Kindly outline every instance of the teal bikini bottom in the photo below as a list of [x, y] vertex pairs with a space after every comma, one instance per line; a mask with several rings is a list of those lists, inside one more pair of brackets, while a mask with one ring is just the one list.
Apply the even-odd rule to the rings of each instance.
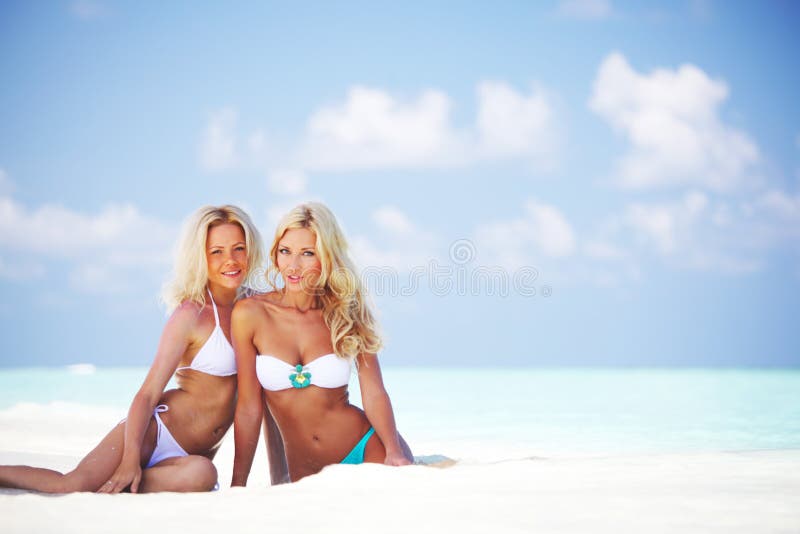
[[374, 433], [374, 428], [371, 427], [356, 445], [340, 463], [343, 464], [362, 464], [364, 461], [364, 454], [367, 442]]

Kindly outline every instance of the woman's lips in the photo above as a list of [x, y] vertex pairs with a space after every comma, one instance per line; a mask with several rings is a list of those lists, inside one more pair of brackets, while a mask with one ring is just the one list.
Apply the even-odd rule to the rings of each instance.
[[235, 278], [242, 274], [241, 268], [236, 270], [222, 271], [222, 275], [231, 278]]

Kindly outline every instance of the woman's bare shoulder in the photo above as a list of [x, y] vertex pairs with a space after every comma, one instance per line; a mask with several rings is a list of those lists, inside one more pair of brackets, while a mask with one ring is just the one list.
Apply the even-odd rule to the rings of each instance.
[[197, 324], [200, 320], [203, 310], [205, 306], [191, 300], [185, 300], [179, 305], [173, 311], [170, 317], [170, 321], [180, 322], [178, 323], [193, 325]]
[[164, 333], [166, 334], [187, 336], [191, 340], [195, 338], [204, 328], [209, 321], [213, 323], [213, 314], [203, 313], [204, 306], [196, 302], [190, 300], [186, 300], [176, 307], [170, 315], [164, 328]]
[[242, 316], [269, 315], [274, 312], [277, 292], [276, 291], [261, 293], [254, 293], [237, 301], [234, 307], [234, 314]]

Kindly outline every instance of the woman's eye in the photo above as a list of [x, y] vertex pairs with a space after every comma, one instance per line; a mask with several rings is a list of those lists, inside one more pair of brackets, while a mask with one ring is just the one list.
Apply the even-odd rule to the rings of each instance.
[[211, 251], [211, 254], [220, 254], [222, 251], [218, 249]]
[[244, 251], [245, 249], [245, 247], [243, 246], [240, 246], [236, 247], [236, 250], [239, 251]]
[[279, 249], [279, 253], [282, 254], [287, 254], [289, 253], [288, 249], [282, 248], [283, 249]]
[[304, 254], [306, 256], [314, 256], [314, 252], [312, 251], [305, 251]]

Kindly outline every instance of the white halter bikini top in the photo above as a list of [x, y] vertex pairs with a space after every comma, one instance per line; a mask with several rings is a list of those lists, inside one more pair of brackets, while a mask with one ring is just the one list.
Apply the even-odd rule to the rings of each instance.
[[187, 369], [191, 369], [215, 376], [228, 376], [236, 374], [237, 370], [234, 350], [220, 326], [218, 311], [212, 295], [209, 290], [215, 321], [215, 328], [204, 344], [194, 357], [189, 366], [179, 367], [176, 371]]
[[274, 356], [268, 355], [258, 355], [256, 359], [256, 371], [259, 381], [264, 389], [275, 391], [293, 388], [302, 388], [312, 385], [325, 388], [334, 388], [345, 386], [349, 383], [351, 368], [350, 361], [339, 357], [332, 353], [318, 357], [305, 365], [300, 364], [292, 365]]

